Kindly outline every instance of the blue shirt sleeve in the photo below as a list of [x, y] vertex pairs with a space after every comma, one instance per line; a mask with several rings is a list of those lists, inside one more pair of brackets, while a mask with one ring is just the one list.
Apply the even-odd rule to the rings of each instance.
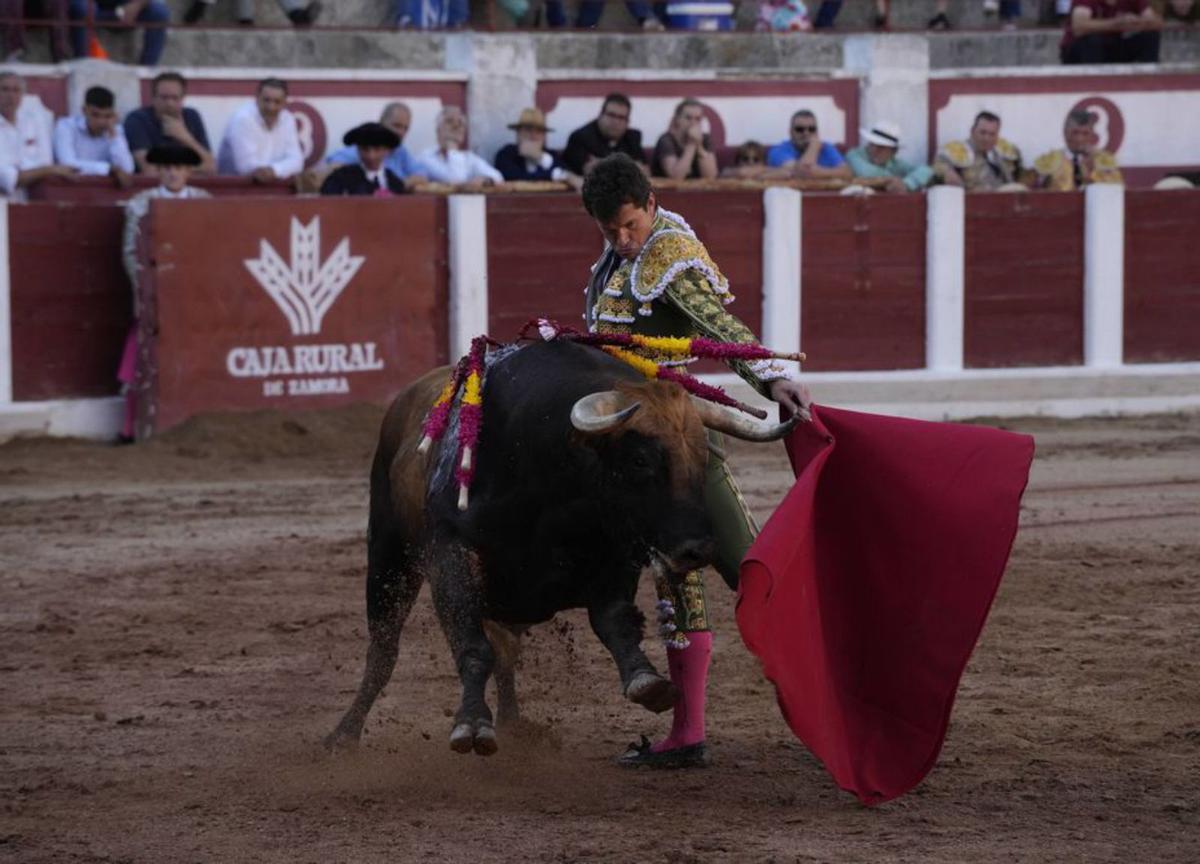
[[818, 157], [816, 164], [821, 167], [830, 168], [835, 168], [840, 166], [844, 163], [844, 159], [835, 146], [827, 142], [822, 142], [821, 151]]
[[767, 158], [767, 165], [770, 167], [778, 167], [783, 165], [798, 158], [795, 149], [789, 140], [772, 146], [768, 151]]
[[144, 109], [138, 109], [131, 112], [126, 118], [123, 125], [127, 142], [131, 151], [148, 150], [154, 145], [155, 133], [152, 120]]
[[345, 146], [330, 153], [325, 159], [326, 163], [335, 165], [356, 164], [359, 162], [358, 151], [356, 146]]
[[203, 120], [199, 113], [194, 109], [185, 107], [183, 113], [185, 126], [194, 138], [207, 150], [211, 149]]

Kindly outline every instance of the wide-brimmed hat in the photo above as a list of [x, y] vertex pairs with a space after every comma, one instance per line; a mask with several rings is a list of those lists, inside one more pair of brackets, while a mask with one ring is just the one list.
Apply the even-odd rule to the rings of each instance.
[[196, 151], [180, 143], [172, 141], [167, 142], [151, 147], [146, 154], [146, 159], [149, 164], [158, 165], [195, 167], [202, 164], [202, 159]]
[[545, 115], [541, 110], [535, 107], [531, 107], [522, 110], [517, 121], [511, 124], [508, 124], [508, 128], [514, 130], [522, 128], [535, 128], [545, 132], [554, 131], [546, 126]]
[[874, 124], [868, 129], [861, 130], [864, 142], [885, 147], [896, 148], [900, 146], [901, 133], [898, 125], [887, 121], [881, 121]]
[[351, 129], [343, 136], [343, 144], [366, 147], [381, 147], [393, 149], [400, 145], [401, 139], [394, 131], [378, 122], [367, 122]]

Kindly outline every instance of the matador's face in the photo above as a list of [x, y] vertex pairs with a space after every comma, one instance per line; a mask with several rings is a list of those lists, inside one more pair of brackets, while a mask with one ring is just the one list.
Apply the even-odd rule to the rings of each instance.
[[652, 191], [644, 208], [632, 203], [624, 203], [614, 218], [607, 222], [596, 221], [604, 237], [622, 259], [629, 260], [635, 258], [649, 238], [657, 212], [657, 204]]

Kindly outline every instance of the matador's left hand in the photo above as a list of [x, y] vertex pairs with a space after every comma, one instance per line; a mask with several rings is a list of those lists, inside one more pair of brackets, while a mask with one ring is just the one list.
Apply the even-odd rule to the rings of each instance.
[[786, 408], [794, 414], [801, 414], [807, 417], [809, 413], [808, 408], [812, 402], [812, 398], [808, 388], [798, 382], [784, 378], [773, 380], [769, 385], [768, 390], [770, 398]]

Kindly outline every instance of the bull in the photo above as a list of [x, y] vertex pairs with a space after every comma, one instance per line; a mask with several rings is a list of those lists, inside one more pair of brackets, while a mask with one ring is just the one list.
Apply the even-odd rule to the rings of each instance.
[[402, 628], [427, 578], [437, 616], [452, 651], [463, 691], [449, 739], [452, 750], [488, 755], [498, 750], [493, 715], [485, 700], [485, 682], [495, 673], [500, 726], [518, 716], [512, 652], [498, 651], [499, 633], [517, 634], [565, 609], [586, 608], [591, 628], [614, 658], [624, 696], [654, 712], [668, 710], [676, 698], [675, 687], [657, 671], [641, 649], [644, 619], [633, 602], [640, 575], [651, 562], [670, 578], [710, 563], [714, 548], [702, 493], [710, 445], [705, 427], [748, 440], [775, 440], [785, 435], [800, 418], [765, 426], [690, 396], [678, 384], [647, 380], [629, 366], [599, 350], [559, 340], [506, 349], [490, 357], [470, 504], [461, 510], [453, 478], [454, 448], [451, 435], [428, 457], [417, 452], [424, 418], [444, 383], [448, 370], [435, 370], [407, 387], [385, 414], [371, 472], [366, 597], [369, 638], [364, 676], [353, 702], [325, 744], [334, 749], [358, 742], [369, 710], [394, 671]]

